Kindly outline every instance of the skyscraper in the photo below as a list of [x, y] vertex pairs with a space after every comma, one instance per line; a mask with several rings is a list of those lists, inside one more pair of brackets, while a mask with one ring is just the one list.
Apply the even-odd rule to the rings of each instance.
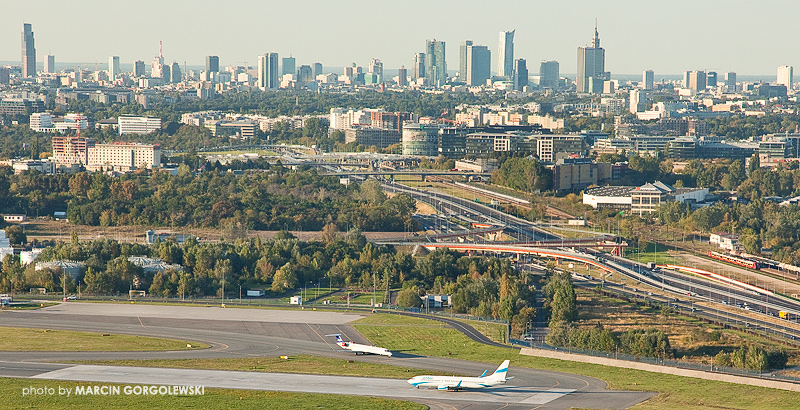
[[426, 73], [425, 69], [426, 65], [426, 57], [425, 53], [416, 53], [414, 57], [414, 61], [412, 67], [412, 80], [415, 80], [419, 78], [426, 78]]
[[707, 87], [706, 76], [705, 71], [700, 70], [696, 70], [689, 73], [689, 88], [696, 93], [699, 92], [705, 91]]
[[314, 76], [315, 78], [319, 75], [323, 74], [323, 65], [320, 63], [314, 63], [313, 68]]
[[583, 47], [578, 48], [578, 60], [576, 85], [578, 92], [585, 92], [598, 93], [602, 92], [602, 85], [604, 81], [609, 79], [610, 74], [606, 72], [604, 67], [605, 57], [605, 51], [600, 45], [599, 33], [596, 26], [591, 46]]
[[556, 61], [542, 61], [540, 65], [540, 79], [539, 83], [540, 87], [547, 88], [555, 89], [559, 88], [560, 77], [559, 68], [559, 63]]
[[378, 76], [378, 82], [381, 82], [383, 78], [383, 63], [378, 59], [374, 58], [370, 60], [369, 68], [369, 72], [370, 74], [374, 74]]
[[710, 71], [706, 73], [706, 81], [707, 87], [716, 87], [717, 85], [717, 72], [711, 71]]
[[285, 57], [283, 58], [282, 59], [282, 75], [289, 74], [296, 75], [296, 59], [293, 57]]
[[182, 81], [182, 71], [180, 67], [179, 63], [175, 62], [174, 61], [171, 67], [171, 82], [174, 83], [178, 83]]
[[643, 85], [642, 88], [645, 90], [652, 90], [654, 86], [654, 71], [652, 70], [647, 70], [643, 72], [643, 77], [642, 81]]
[[171, 67], [169, 64], [165, 64], [161, 66], [161, 77], [164, 81], [164, 83], [170, 83], [172, 79], [171, 72]]
[[404, 66], [400, 66], [402, 67], [398, 70], [398, 78], [397, 85], [403, 87], [408, 85], [407, 76], [407, 70]]
[[258, 87], [262, 90], [277, 89], [279, 85], [278, 64], [278, 53], [266, 53], [258, 57]]
[[647, 94], [645, 90], [633, 89], [630, 92], [629, 111], [633, 114], [640, 112], [645, 111], [647, 102]]
[[461, 42], [460, 47], [460, 55], [459, 72], [460, 80], [466, 82], [467, 64], [467, 47], [472, 46], [474, 42], [470, 40], [466, 40]]
[[22, 65], [22, 73], [23, 77], [32, 77], [36, 75], [36, 52], [34, 44], [34, 34], [32, 30], [32, 25], [28, 23], [24, 23], [23, 28], [21, 45]]
[[136, 77], [144, 77], [146, 74], [145, 65], [144, 61], [138, 60], [136, 60], [133, 65], [133, 76]]
[[728, 86], [728, 91], [736, 91], [737, 76], [735, 72], [728, 72], [725, 77], [725, 84], [727, 88]]
[[425, 73], [431, 84], [436, 87], [440, 87], [446, 83], [447, 79], [447, 69], [445, 57], [445, 41], [427, 40], [426, 47]]
[[470, 45], [466, 47], [467, 67], [466, 76], [466, 83], [472, 86], [485, 85], [487, 80], [491, 77], [491, 54], [487, 46]]
[[206, 62], [205, 71], [208, 72], [219, 72], [219, 57], [217, 56], [211, 55], [213, 56], [207, 56], [206, 58]]
[[787, 90], [791, 90], [793, 81], [793, 66], [779, 66], [777, 70], [777, 84], [786, 86]]
[[516, 59], [514, 62], [514, 89], [518, 91], [523, 91], [524, 87], [528, 86], [529, 80], [529, 75], [525, 59]]
[[301, 65], [298, 70], [298, 79], [297, 79], [301, 86], [313, 81], [314, 81], [315, 77], [314, 78], [312, 67], [308, 65]]
[[511, 79], [513, 75], [514, 53], [514, 46], [513, 41], [515, 30], [510, 31], [503, 31], [499, 32], [498, 57], [498, 76]]
[[120, 72], [119, 60], [119, 56], [110, 56], [108, 66], [108, 76], [110, 81], [113, 82], [116, 77]]
[[164, 60], [162, 50], [162, 43], [160, 40], [159, 45], [159, 55], [155, 56], [153, 61], [151, 65], [151, 78], [163, 78], [167, 81], [169, 81], [169, 76], [165, 76], [164, 64]]
[[49, 55], [49, 54], [45, 56], [44, 67], [44, 72], [49, 73], [54, 73], [56, 72], [55, 65], [55, 56], [53, 55]]

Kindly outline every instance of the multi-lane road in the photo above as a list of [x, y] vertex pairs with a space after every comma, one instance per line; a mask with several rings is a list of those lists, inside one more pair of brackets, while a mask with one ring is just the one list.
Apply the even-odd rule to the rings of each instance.
[[[711, 318], [736, 326], [783, 337], [790, 340], [800, 340], [800, 329], [778, 318], [780, 312], [786, 312], [791, 322], [797, 322], [800, 317], [800, 303], [793, 299], [768, 292], [756, 292], [738, 286], [707, 280], [700, 277], [666, 269], [649, 269], [646, 265], [627, 259], [589, 250], [583, 252], [567, 247], [540, 253], [544, 256], [554, 257], [545, 253], [560, 253], [562, 259], [570, 259], [585, 263], [589, 259], [591, 264], [627, 277], [635, 282], [645, 284], [664, 291], [666, 301], [679, 307], [686, 303], [696, 316]], [[457, 215], [475, 222], [504, 225], [511, 234], [516, 236], [522, 241], [554, 241], [562, 238], [539, 228], [533, 223], [505, 213], [497, 209], [440, 192], [430, 192], [393, 182], [384, 182], [383, 187], [387, 192], [404, 193], [415, 199], [429, 204], [447, 216]], [[474, 250], [519, 255], [532, 253], [525, 244], [501, 245], [495, 250], [488, 249], [486, 244], [453, 243], [449, 246], [467, 251]], [[703, 312], [699, 314], [694, 302], [712, 302], [703, 308]], [[731, 313], [731, 307], [737, 307], [741, 308], [741, 313]], [[440, 225], [446, 230], [448, 225]], [[446, 245], [440, 243], [432, 246]]]

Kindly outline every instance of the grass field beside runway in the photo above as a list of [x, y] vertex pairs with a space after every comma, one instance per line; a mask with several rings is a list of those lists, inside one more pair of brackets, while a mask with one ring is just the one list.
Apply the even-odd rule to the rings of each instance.
[[[170, 409], [221, 409], [228, 408], [261, 410], [265, 409], [284, 410], [308, 409], [355, 410], [379, 410], [388, 409], [411, 410], [422, 410], [428, 406], [415, 403], [381, 398], [320, 394], [257, 391], [222, 389], [205, 389], [203, 395], [185, 396], [124, 394], [124, 390], [118, 395], [74, 395], [75, 386], [113, 386], [108, 384], [10, 378], [0, 378], [0, 395], [5, 408], [16, 409], [20, 408], [40, 410], [58, 409], [91, 410], [107, 408], [135, 410]], [[41, 389], [52, 388], [54, 394], [30, 394], [30, 389]], [[59, 394], [59, 388], [70, 389], [74, 393], [69, 397]], [[29, 394], [23, 397], [23, 391], [29, 388]], [[123, 387], [132, 385], [118, 385]]]
[[[517, 366], [585, 375], [606, 381], [611, 389], [658, 392], [657, 396], [634, 407], [638, 409], [704, 409], [711, 408], [753, 410], [766, 410], [779, 409], [794, 410], [800, 408], [800, 393], [743, 385], [620, 368], [520, 355], [514, 350], [484, 345], [473, 341], [454, 329], [437, 326], [435, 321], [428, 320], [429, 326], [415, 326], [427, 320], [396, 315], [378, 315], [369, 316], [352, 323], [358, 331], [373, 343], [392, 351], [418, 355], [439, 356], [496, 364], [507, 359], [511, 359], [511, 366]], [[387, 320], [397, 326], [387, 326]], [[381, 316], [393, 316], [388, 319]], [[509, 373], [513, 377], [513, 368]]]
[[[116, 366], [126, 366], [172, 368], [267, 372], [332, 375], [387, 378], [407, 379], [419, 373], [420, 369], [401, 367], [390, 364], [392, 359], [388, 358], [386, 363], [373, 363], [307, 355], [298, 355], [284, 359], [277, 357], [231, 358], [126, 360], [78, 361], [72, 361], [68, 363]], [[428, 370], [425, 374], [438, 375], [454, 375], [451, 373], [446, 373]]]
[[0, 351], [166, 351], [208, 348], [208, 345], [195, 342], [151, 337], [117, 334], [58, 330], [6, 327], [0, 327], [3, 336], [0, 340]]

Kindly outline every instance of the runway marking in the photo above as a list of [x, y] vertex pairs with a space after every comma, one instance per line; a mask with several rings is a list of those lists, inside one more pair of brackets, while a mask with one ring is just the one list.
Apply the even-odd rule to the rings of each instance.
[[306, 323], [306, 324], [320, 339], [324, 341], [329, 348], [333, 351], [334, 350], [333, 348], [324, 337], [317, 332], [310, 324]]
[[143, 323], [140, 317], [138, 315], [137, 318], [139, 322], [142, 327], [146, 327]]

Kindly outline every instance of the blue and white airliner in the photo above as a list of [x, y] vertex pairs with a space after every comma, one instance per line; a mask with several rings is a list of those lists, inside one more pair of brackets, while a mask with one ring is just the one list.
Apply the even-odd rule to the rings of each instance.
[[486, 371], [479, 377], [434, 376], [426, 375], [416, 376], [406, 381], [411, 385], [417, 387], [436, 388], [439, 390], [444, 390], [455, 391], [467, 389], [488, 388], [500, 384], [504, 384], [513, 377], [506, 377], [510, 360], [505, 360], [497, 369], [493, 374], [486, 376]]

